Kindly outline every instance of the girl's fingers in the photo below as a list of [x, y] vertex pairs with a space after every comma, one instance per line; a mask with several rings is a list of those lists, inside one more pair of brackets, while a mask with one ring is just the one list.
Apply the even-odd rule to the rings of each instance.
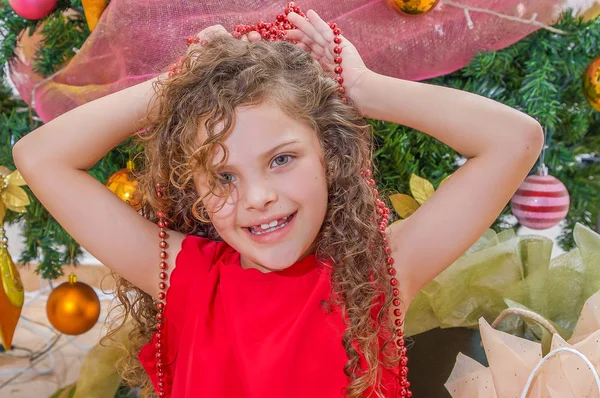
[[303, 32], [299, 30], [295, 29], [293, 30], [288, 30], [286, 35], [288, 40], [295, 40], [304, 43], [307, 47], [314, 48], [318, 46], [319, 45], [315, 42], [308, 36]]
[[309, 52], [317, 61], [322, 62], [333, 62], [333, 56], [325, 49], [313, 41], [306, 35], [302, 32], [298, 30], [289, 30], [287, 33], [287, 39], [297, 41], [297, 45]]
[[213, 25], [201, 31], [198, 35], [200, 38], [209, 39], [221, 34], [229, 34], [227, 30], [221, 25]]
[[311, 49], [303, 43], [301, 42], [300, 42], [296, 44], [297, 46], [310, 53], [311, 51]]
[[247, 42], [252, 42], [261, 40], [262, 39], [261, 34], [255, 31], [252, 31], [248, 33], [241, 36], [240, 40]]
[[307, 16], [310, 22], [314, 27], [320, 34], [322, 38], [324, 38], [327, 47], [333, 42], [334, 36], [333, 32], [329, 25], [324, 21], [319, 16], [314, 10], [310, 9], [307, 13]]
[[[204, 29], [195, 35], [197, 36], [201, 45], [219, 35], [227, 35], [230, 33], [221, 25], [213, 25]], [[199, 45], [190, 45], [188, 52], [192, 50]]]
[[327, 43], [320, 32], [313, 26], [312, 22], [303, 18], [299, 15], [293, 12], [292, 12], [287, 15], [289, 21], [296, 26], [305, 34], [312, 40], [321, 46], [327, 48]]
[[252, 41], [257, 41], [262, 39], [262, 38], [259, 32], [253, 31], [252, 31], [247, 34], [249, 40]]
[[296, 45], [309, 53], [313, 54], [312, 59], [320, 65], [325, 70], [332, 70], [330, 63], [322, 61], [324, 60], [320, 57], [315, 56], [310, 47], [306, 46], [307, 45], [301, 42], [300, 42], [296, 44]]
[[311, 39], [309, 36], [299, 29], [287, 30], [287, 39], [297, 41], [303, 43], [305, 47], [310, 49], [310, 52], [314, 53], [318, 58], [325, 58], [331, 62], [334, 60], [334, 56], [332, 52], [327, 50], [327, 49]]
[[320, 61], [323, 60], [327, 61], [328, 60], [328, 56], [327, 52], [324, 48], [313, 42], [309, 43], [311, 44], [304, 43], [308, 48], [312, 54], [314, 58], [315, 58]]
[[286, 36], [288, 40], [294, 40], [301, 41], [304, 35], [302, 32], [297, 29], [291, 29], [286, 32]]

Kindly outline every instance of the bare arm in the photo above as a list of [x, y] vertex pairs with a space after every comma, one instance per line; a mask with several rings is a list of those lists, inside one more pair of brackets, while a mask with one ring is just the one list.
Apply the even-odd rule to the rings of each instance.
[[[522, 145], [530, 138], [526, 135], [539, 135], [541, 128], [535, 119], [508, 106], [478, 95], [456, 89], [393, 78], [368, 71], [362, 76], [355, 99], [362, 114], [366, 117], [398, 123], [426, 133], [446, 144], [467, 158], [504, 150], [518, 151], [522, 149], [512, 147], [516, 145]], [[535, 147], [530, 150], [535, 153]]]
[[[153, 91], [156, 78], [135, 86], [93, 101], [64, 114], [23, 137], [13, 148], [15, 164], [38, 199], [55, 218], [80, 244], [105, 265], [147, 293], [154, 296], [158, 293], [159, 233], [158, 227], [138, 214], [135, 210], [118, 198], [103, 185], [85, 172], [113, 148], [143, 127], [140, 122], [146, 119], [147, 113], [156, 110], [159, 105]], [[172, 272], [184, 235], [174, 231], [169, 231], [167, 252], [170, 266], [168, 272]], [[214, 35], [229, 34], [222, 25], [212, 25], [198, 33], [199, 41], [211, 39]], [[246, 41], [261, 40], [259, 33], [240, 38]], [[189, 48], [188, 53], [198, 47], [193, 45]]]
[[425, 132], [450, 146], [470, 160], [458, 170], [409, 218], [390, 227], [390, 243], [400, 281], [403, 286], [403, 299], [407, 304], [422, 287], [455, 261], [479, 238], [498, 216], [535, 163], [543, 145], [543, 135], [539, 123], [532, 118], [510, 107], [477, 95], [453, 89], [397, 79], [372, 73], [364, 75], [359, 94], [361, 109], [368, 117], [400, 123]]
[[[61, 225], [87, 250], [104, 264], [149, 294], [156, 295], [158, 291], [159, 228], [144, 218], [85, 171], [91, 167], [114, 147], [136, 132], [141, 125], [137, 123], [144, 118], [149, 108], [156, 105], [154, 101], [153, 79], [88, 103], [66, 113], [26, 135], [12, 148], [15, 164], [38, 199]], [[169, 260], [172, 265], [183, 238], [181, 234], [171, 231], [169, 235]]]
[[363, 116], [402, 124], [424, 132], [445, 143], [469, 159], [466, 164], [457, 171], [408, 219], [389, 227], [390, 246], [401, 289], [401, 297], [407, 307], [418, 291], [459, 257], [482, 235], [500, 213], [536, 161], [543, 144], [543, 137], [540, 125], [532, 118], [507, 106], [477, 95], [448, 88], [403, 80], [376, 74], [367, 68], [355, 47], [344, 36], [339, 44], [335, 44], [333, 30], [312, 10], [308, 10], [306, 19], [292, 12], [287, 17], [298, 28], [289, 32], [287, 37], [296, 41], [327, 71], [333, 74], [338, 54], [343, 60], [341, 64], [344, 89]]

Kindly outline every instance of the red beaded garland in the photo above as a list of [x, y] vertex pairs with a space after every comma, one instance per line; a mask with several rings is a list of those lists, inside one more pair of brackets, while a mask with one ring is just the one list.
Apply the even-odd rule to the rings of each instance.
[[[157, 321], [156, 328], [157, 329], [156, 336], [157, 341], [156, 344], [157, 352], [156, 356], [157, 360], [156, 364], [158, 381], [157, 384], [159, 397], [166, 397], [166, 392], [164, 391], [165, 385], [165, 374], [163, 370], [164, 346], [164, 335], [161, 331], [164, 327], [164, 320], [166, 303], [165, 303], [168, 275], [164, 270], [168, 269], [168, 264], [164, 261], [160, 261], [158, 266], [162, 270], [159, 274], [159, 287], [160, 291], [158, 294], [156, 304], [157, 312], [156, 317]], [[168, 246], [166, 239], [168, 235], [165, 230], [167, 223], [163, 211], [157, 211], [158, 220], [157, 224], [160, 229], [159, 236], [160, 240], [159, 245], [160, 250], [159, 257], [162, 260], [166, 260], [168, 256], [165, 250]], [[161, 198], [166, 188], [157, 184], [157, 196]], [[197, 38], [188, 38], [188, 42], [194, 43]]]
[[[278, 14], [275, 21], [266, 23], [261, 21], [256, 24], [245, 25], [245, 24], [236, 25], [232, 34], [233, 37], [240, 38], [250, 32], [254, 31], [259, 33], [263, 39], [271, 41], [282, 40], [287, 40], [287, 31], [297, 27], [288, 21], [287, 15], [292, 11], [304, 18], [306, 17], [299, 7], [290, 1], [284, 11], [285, 14]], [[336, 55], [333, 62], [337, 65], [334, 69], [334, 73], [337, 75], [335, 79], [340, 86], [339, 91], [343, 102], [348, 102], [348, 98], [345, 95], [346, 89], [342, 86], [343, 82], [341, 75], [344, 69], [340, 66], [342, 62], [341, 54], [343, 49], [339, 46], [342, 42], [341, 36], [341, 31], [335, 22], [329, 24], [334, 36], [333, 40], [336, 45], [333, 50]], [[182, 73], [184, 57], [182, 57], [169, 67], [168, 77]], [[200, 40], [198, 36], [190, 36], [185, 40], [188, 47], [195, 44], [207, 45], [206, 40]]]
[[[252, 31], [259, 32], [263, 38], [271, 41], [280, 40], [287, 40], [286, 31], [297, 27], [288, 21], [287, 16], [292, 11], [304, 18], [305, 17], [300, 8], [290, 1], [284, 11], [285, 15], [278, 14], [275, 21], [270, 23], [259, 22], [257, 25], [237, 25], [232, 33], [233, 36], [238, 38]], [[342, 52], [342, 48], [338, 45], [342, 43], [341, 35], [341, 31], [335, 23], [330, 23], [329, 25], [335, 37], [333, 41], [336, 45], [333, 52], [338, 55], [333, 58], [336, 65], [334, 71], [336, 74], [336, 80], [340, 86], [339, 91], [342, 96], [342, 101], [348, 102], [348, 98], [344, 95], [346, 90], [342, 85], [343, 81], [341, 75], [343, 69], [339, 66], [342, 62], [342, 58], [339, 56]]]
[[379, 193], [375, 186], [375, 181], [371, 178], [372, 172], [368, 167], [361, 173], [367, 180], [367, 184], [371, 185], [377, 208], [377, 213], [381, 218], [379, 228], [383, 236], [384, 249], [388, 257], [386, 262], [388, 267], [388, 273], [390, 276], [390, 283], [393, 287], [393, 296], [392, 305], [395, 307], [393, 311], [395, 317], [394, 324], [396, 327], [396, 344], [399, 349], [401, 367], [399, 381], [400, 385], [399, 396], [404, 397], [412, 397], [412, 392], [409, 390], [410, 384], [407, 379], [408, 370], [407, 366], [408, 360], [405, 346], [402, 315], [402, 311], [400, 308], [401, 301], [398, 297], [400, 292], [397, 287], [398, 281], [395, 277], [396, 271], [393, 265], [395, 260], [390, 256], [391, 252], [386, 235], [386, 230], [389, 220], [389, 211], [384, 202], [377, 197]]
[[[385, 252], [388, 256], [386, 263], [394, 298], [392, 302], [394, 308], [393, 312], [396, 317], [394, 321], [397, 346], [399, 350], [401, 370], [400, 371], [398, 396], [411, 398], [413, 393], [409, 390], [410, 384], [407, 379], [408, 370], [407, 366], [408, 360], [405, 346], [402, 315], [399, 296], [398, 281], [395, 277], [394, 259], [390, 256], [391, 252], [386, 234], [390, 210], [386, 207], [385, 203], [378, 198], [379, 192], [375, 186], [376, 182], [371, 178], [370, 161], [366, 168], [359, 173], [365, 177], [367, 184], [371, 187], [377, 207], [376, 211], [379, 218], [378, 228], [381, 234]], [[296, 26], [289, 22], [287, 16], [292, 11], [302, 17], [306, 18], [299, 7], [293, 2], [289, 2], [283, 14], [277, 14], [275, 21], [266, 23], [261, 21], [252, 25], [237, 25], [231, 34], [238, 39], [252, 31], [258, 32], [263, 39], [271, 41], [280, 40], [287, 40], [287, 30], [296, 29]], [[157, 345], [158, 351], [157, 358], [159, 397], [167, 396], [164, 390], [164, 377], [162, 357], [162, 349], [164, 349], [163, 335], [160, 331], [163, 327], [166, 283], [162, 281], [158, 284], [161, 291], [158, 296], [157, 333]], [[343, 85], [344, 81], [341, 75], [343, 71], [342, 64], [341, 30], [336, 23], [328, 23], [334, 35], [333, 41], [335, 45], [333, 50], [335, 67], [333, 71], [336, 75], [335, 79], [339, 86], [338, 90], [343, 102], [348, 102]], [[167, 255], [164, 250], [167, 246], [165, 239], [167, 235], [164, 229], [167, 224], [163, 212], [158, 212], [158, 225], [161, 230], [159, 234], [161, 241], [159, 245], [161, 249], [160, 256], [161, 260], [167, 259]], [[183, 62], [181, 58], [169, 68], [169, 77], [181, 72]], [[200, 41], [197, 36], [189, 36], [186, 41], [187, 45], [197, 44], [206, 45], [206, 40]], [[166, 188], [157, 184], [157, 197], [163, 197]], [[167, 262], [161, 261], [160, 266], [161, 270], [168, 269]], [[168, 277], [165, 272], [160, 272], [159, 278], [166, 281]]]

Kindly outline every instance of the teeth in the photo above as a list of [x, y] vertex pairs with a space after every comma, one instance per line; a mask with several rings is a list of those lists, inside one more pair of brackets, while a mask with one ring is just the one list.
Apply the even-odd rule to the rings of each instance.
[[277, 226], [278, 222], [278, 220], [274, 220], [269, 223], [262, 224], [260, 225], [263, 230], [264, 230]]
[[269, 223], [261, 224], [260, 227], [262, 231], [258, 230], [256, 227], [250, 228], [251, 233], [257, 235], [265, 233], [274, 231], [283, 227], [286, 226], [290, 219], [290, 217], [288, 216], [281, 220], [281, 224], [279, 220], [274, 220]]

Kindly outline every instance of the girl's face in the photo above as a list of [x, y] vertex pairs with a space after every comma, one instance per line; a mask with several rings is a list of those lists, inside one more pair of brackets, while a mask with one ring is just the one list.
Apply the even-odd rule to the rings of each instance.
[[[226, 242], [240, 253], [242, 266], [246, 268], [255, 268], [265, 272], [285, 269], [314, 250], [314, 242], [323, 223], [327, 206], [327, 187], [322, 149], [316, 133], [313, 129], [285, 115], [276, 105], [265, 103], [259, 106], [238, 108], [236, 112], [236, 121], [234, 129], [224, 142], [229, 153], [226, 165], [219, 173], [226, 180], [231, 181], [233, 188], [231, 196], [226, 199], [210, 195], [204, 201], [215, 229]], [[199, 194], [203, 195], [207, 192], [205, 176], [199, 175], [195, 181]], [[203, 128], [199, 132], [201, 142], [207, 137]], [[215, 156], [214, 165], [222, 157], [220, 150]]]

